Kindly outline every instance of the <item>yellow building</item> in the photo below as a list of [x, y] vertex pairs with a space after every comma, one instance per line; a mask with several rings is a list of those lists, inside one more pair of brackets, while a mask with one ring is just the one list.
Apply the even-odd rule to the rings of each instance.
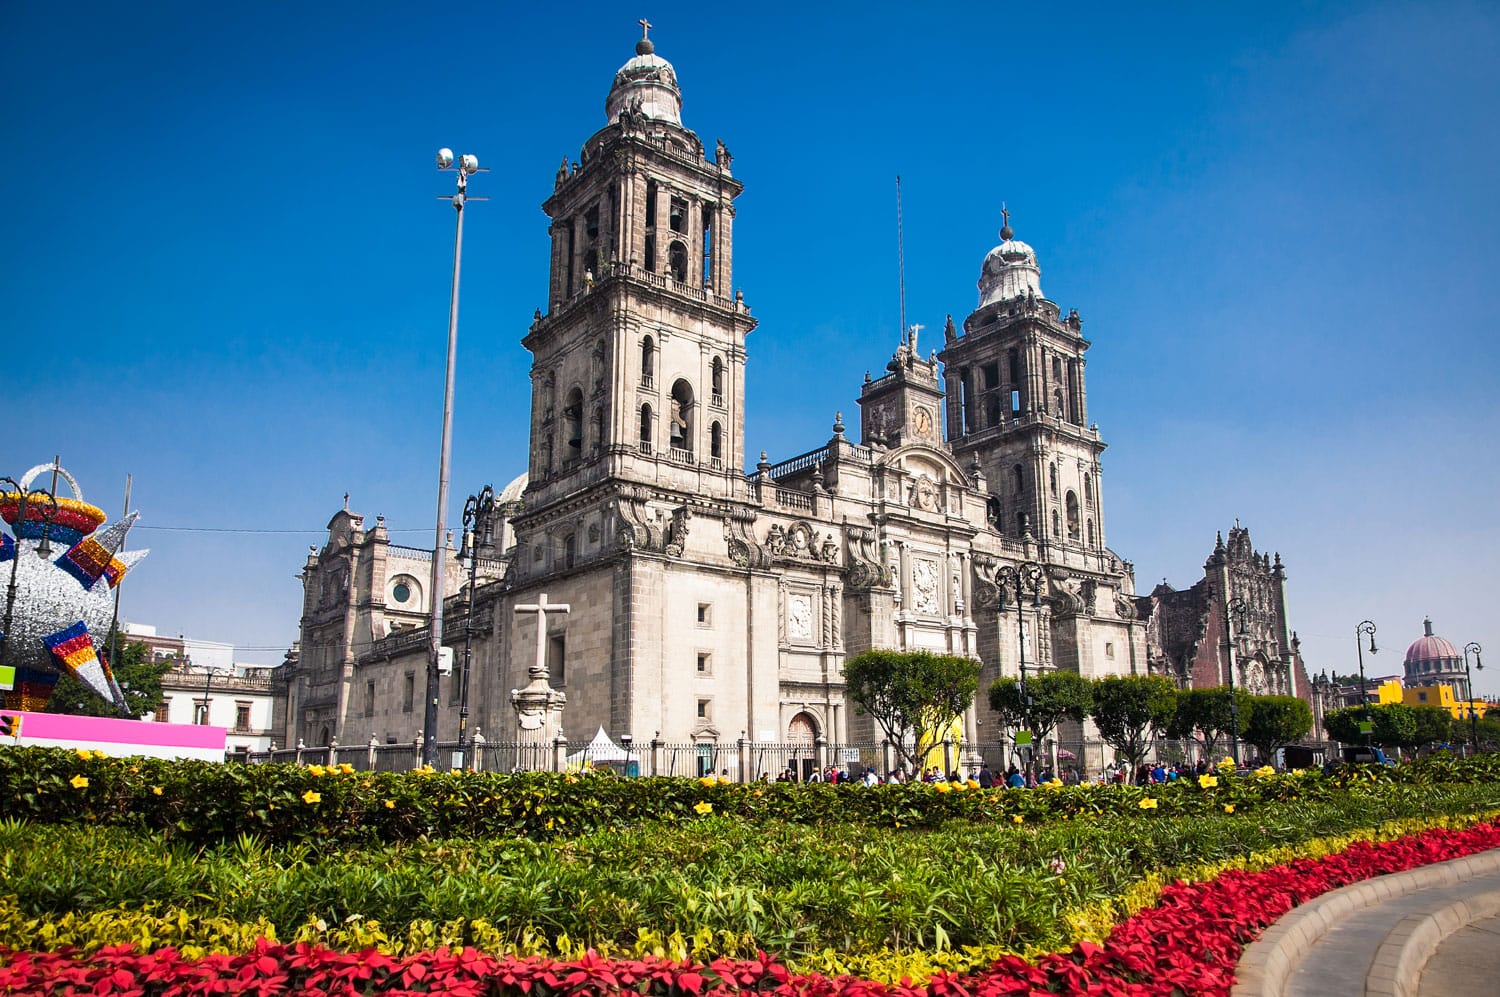
[[1455, 719], [1468, 719], [1472, 708], [1474, 716], [1483, 717], [1490, 704], [1482, 700], [1469, 701], [1457, 699], [1452, 688], [1446, 684], [1405, 688], [1402, 702], [1409, 706], [1437, 706], [1448, 710]]

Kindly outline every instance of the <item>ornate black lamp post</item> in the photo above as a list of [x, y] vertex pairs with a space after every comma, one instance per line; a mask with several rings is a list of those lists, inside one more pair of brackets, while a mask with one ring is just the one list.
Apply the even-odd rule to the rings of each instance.
[[1470, 675], [1469, 657], [1472, 652], [1474, 659], [1474, 670], [1483, 670], [1481, 657], [1482, 647], [1478, 642], [1470, 642], [1463, 647], [1465, 662], [1466, 690], [1471, 727], [1473, 750], [1478, 752], [1477, 713], [1474, 706], [1475, 695]]
[[1236, 597], [1226, 602], [1227, 618], [1226, 628], [1229, 647], [1229, 689], [1232, 730], [1230, 744], [1232, 757], [1237, 768], [1239, 763], [1238, 744], [1239, 722], [1234, 682], [1235, 661], [1234, 648], [1234, 640], [1245, 636], [1247, 629], [1248, 606], [1242, 598]]
[[1363, 647], [1362, 636], [1369, 635], [1369, 649], [1372, 655], [1378, 652], [1374, 639], [1376, 625], [1368, 619], [1358, 624], [1356, 628], [1356, 641], [1360, 678], [1360, 694], [1365, 707], [1365, 736], [1367, 748], [1372, 744], [1373, 716], [1369, 703], [1363, 664]]
[[[1005, 609], [1006, 590], [1014, 587], [1017, 612], [1019, 656], [1019, 689], [1024, 729], [1029, 737], [1029, 714], [1031, 699], [1027, 686], [1024, 621], [1024, 596], [1027, 591], [1032, 593], [1032, 607], [1041, 607], [1041, 594], [1045, 572], [1041, 565], [1032, 561], [1024, 561], [1015, 566], [1003, 565], [996, 572], [995, 578], [1000, 590], [999, 609], [1002, 614]], [[1025, 762], [1028, 778], [1032, 772], [1033, 746], [1025, 755]]]
[[472, 495], [467, 499], [462, 516], [464, 528], [463, 549], [469, 560], [470, 573], [465, 630], [464, 654], [460, 682], [459, 753], [462, 768], [471, 767], [467, 734], [473, 625], [478, 553], [480, 546], [489, 551], [493, 549], [492, 525], [495, 502], [493, 488], [487, 484], [477, 496]]

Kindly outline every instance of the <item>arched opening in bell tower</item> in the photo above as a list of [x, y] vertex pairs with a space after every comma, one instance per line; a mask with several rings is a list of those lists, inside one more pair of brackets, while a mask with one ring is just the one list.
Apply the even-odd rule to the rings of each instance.
[[671, 449], [692, 453], [693, 448], [694, 393], [692, 387], [686, 379], [678, 379], [673, 385], [671, 393], [670, 444]]
[[581, 458], [583, 446], [583, 398], [581, 390], [575, 386], [569, 393], [566, 399], [563, 411], [566, 448], [565, 460], [572, 461]]

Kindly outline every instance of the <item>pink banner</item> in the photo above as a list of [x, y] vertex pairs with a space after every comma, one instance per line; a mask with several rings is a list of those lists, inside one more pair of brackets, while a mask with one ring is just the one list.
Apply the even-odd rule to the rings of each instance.
[[97, 743], [205, 750], [223, 753], [226, 742], [226, 729], [221, 727], [42, 713], [22, 713], [20, 744], [39, 740], [53, 743], [74, 742], [82, 746]]

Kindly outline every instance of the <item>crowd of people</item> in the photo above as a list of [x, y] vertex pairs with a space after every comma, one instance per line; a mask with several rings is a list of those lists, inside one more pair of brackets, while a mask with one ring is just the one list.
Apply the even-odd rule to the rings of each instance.
[[[1064, 785], [1096, 784], [1105, 785], [1146, 785], [1170, 783], [1182, 778], [1201, 776], [1215, 770], [1206, 759], [1199, 759], [1195, 765], [1189, 766], [1169, 762], [1141, 763], [1133, 769], [1124, 761], [1112, 762], [1092, 777], [1079, 766], [1067, 765], [1057, 774], [1046, 764], [1028, 769], [1014, 763], [1002, 771], [984, 762], [967, 774], [961, 769], [944, 773], [940, 767], [931, 766], [914, 775], [903, 768], [892, 769], [883, 778], [874, 767], [853, 766], [854, 772], [833, 765], [821, 771], [815, 769], [802, 780], [794, 767], [789, 766], [774, 781], [874, 785], [916, 783], [977, 783], [979, 788], [1033, 788], [1059, 782]], [[760, 779], [765, 782], [773, 781], [767, 772]]]

